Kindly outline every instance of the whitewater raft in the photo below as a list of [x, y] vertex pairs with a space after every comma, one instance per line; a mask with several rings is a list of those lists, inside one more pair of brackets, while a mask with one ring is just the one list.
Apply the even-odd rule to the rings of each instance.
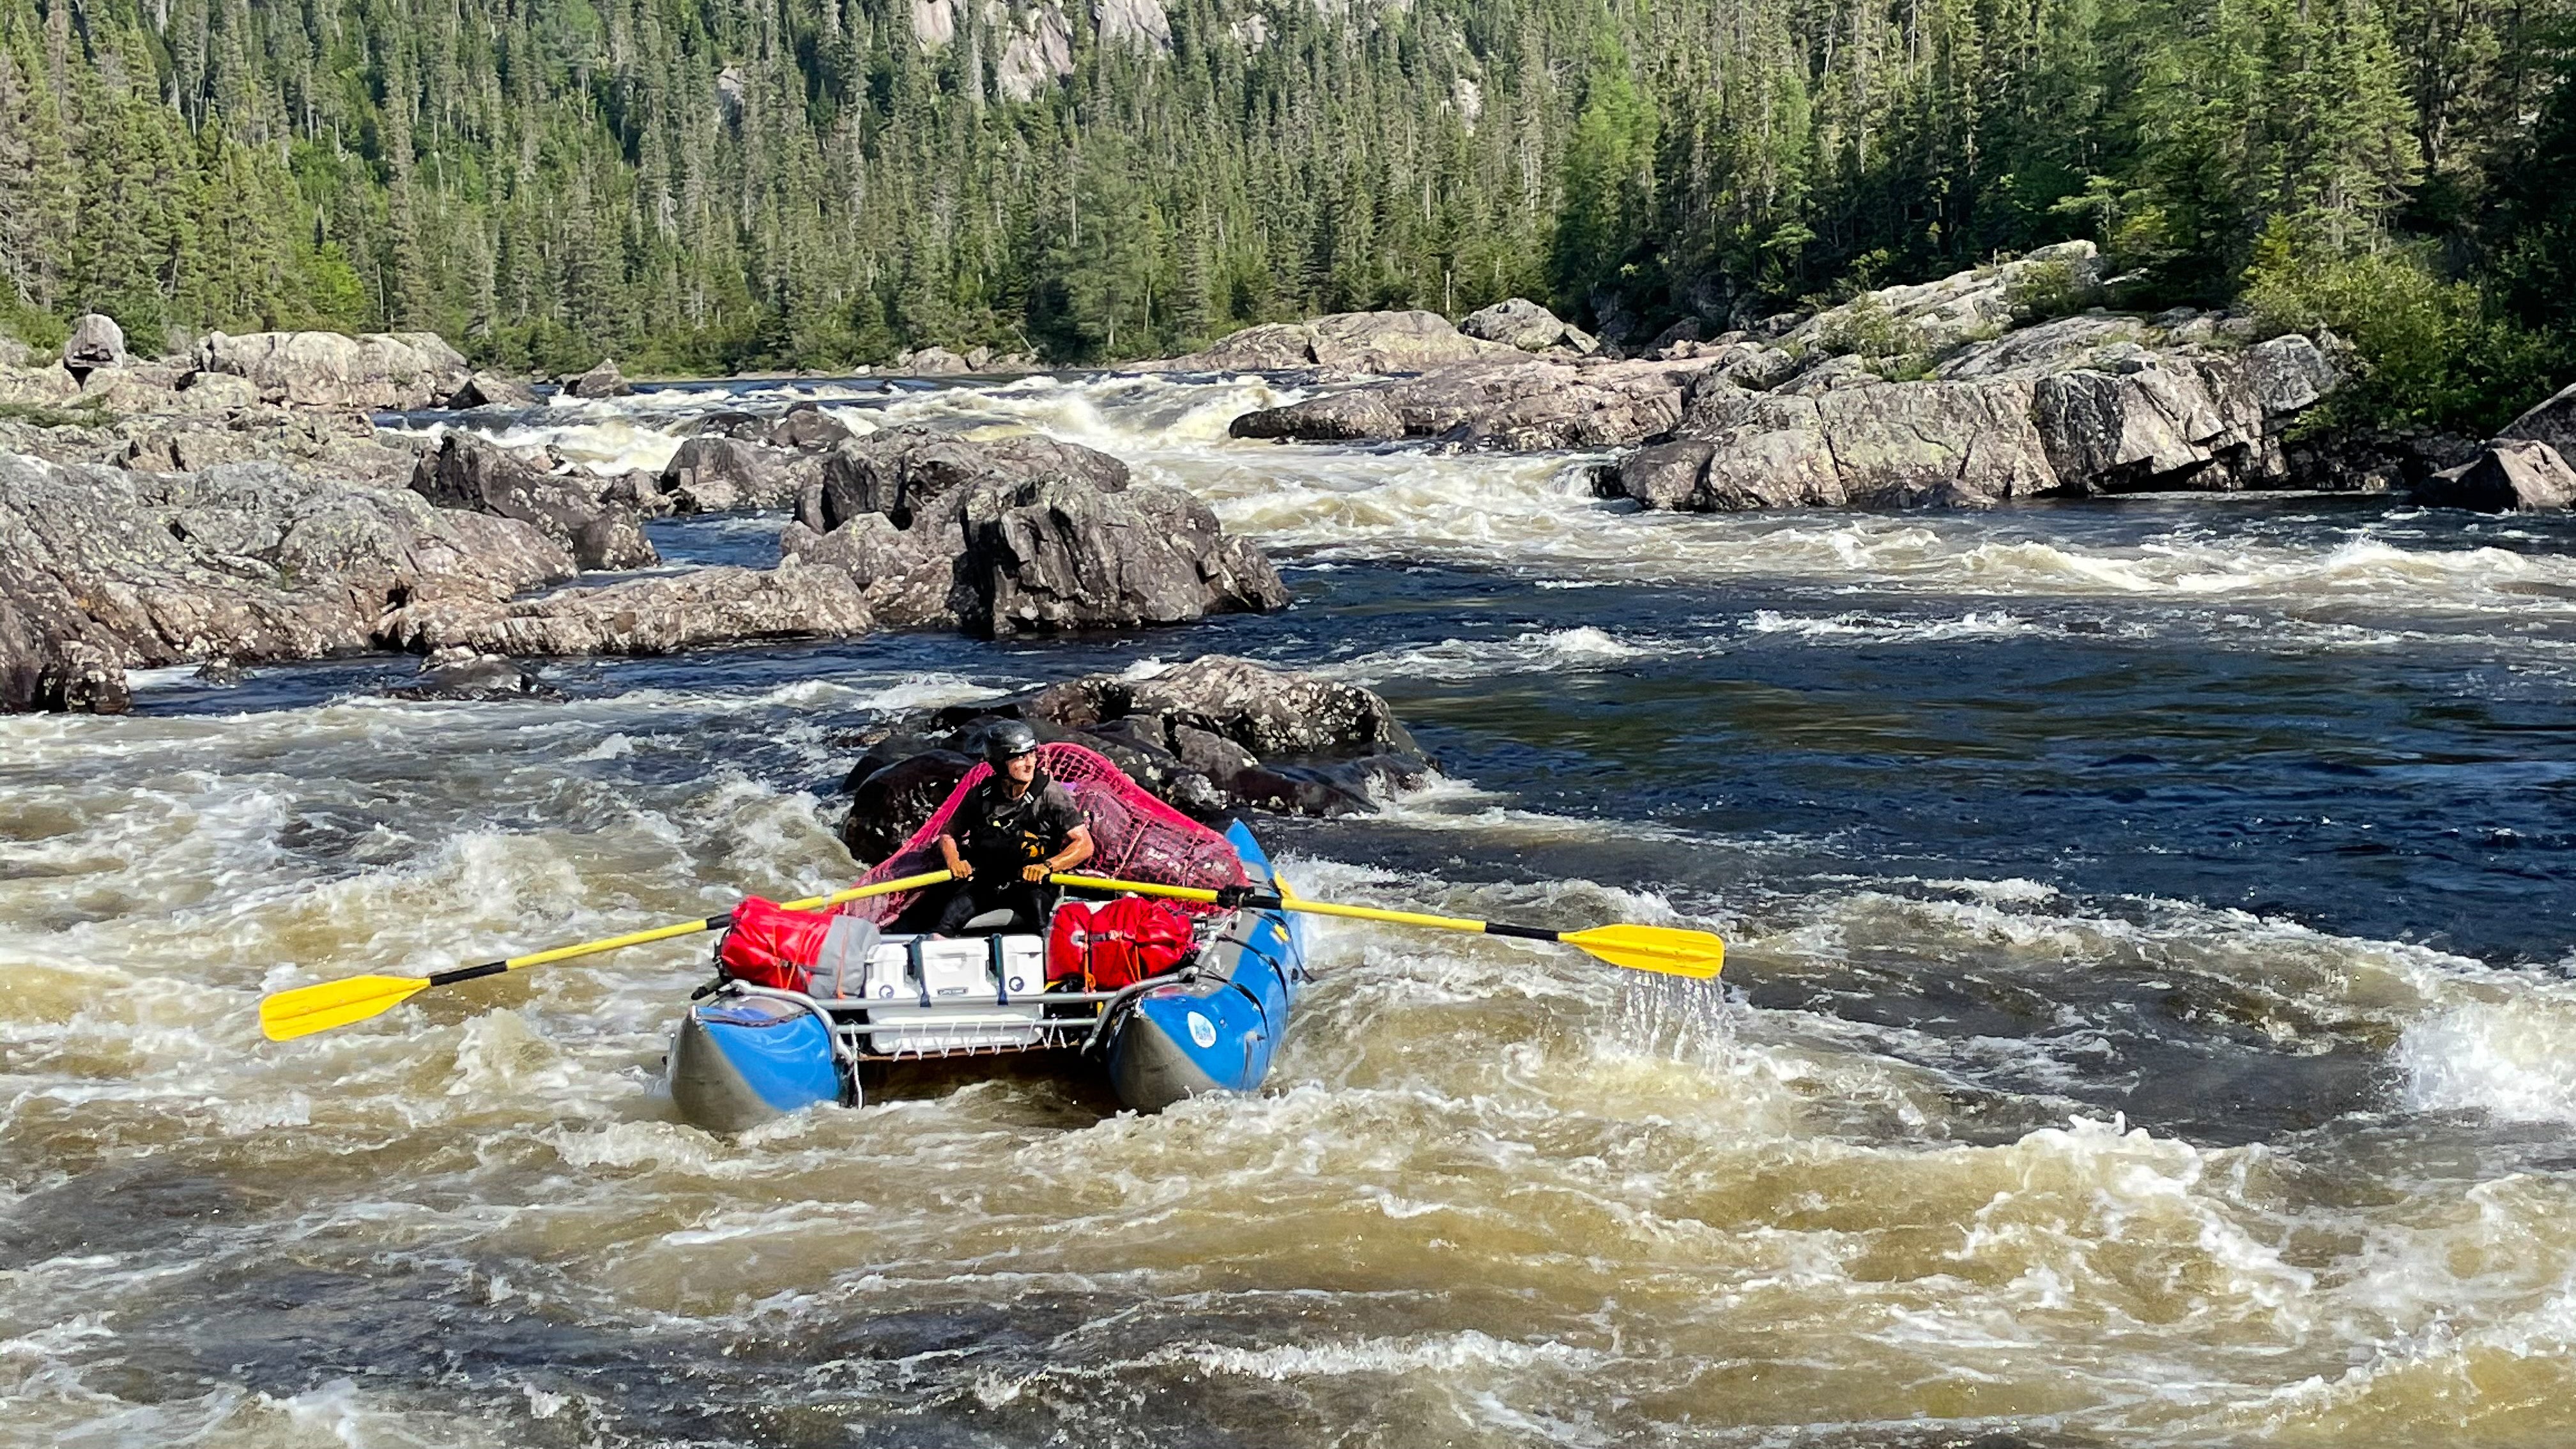
[[[685, 1120], [714, 1132], [738, 1132], [812, 1106], [859, 1104], [866, 1070], [933, 1060], [1041, 1056], [1067, 1072], [1102, 1071], [1123, 1106], [1148, 1113], [1200, 1094], [1255, 1091], [1265, 1078], [1306, 973], [1303, 922], [1284, 911], [1248, 907], [1201, 918], [1194, 951], [1178, 970], [1110, 992], [1047, 991], [1044, 938], [1023, 934], [943, 938], [891, 933], [877, 938], [863, 965], [832, 975], [833, 994], [817, 995], [727, 980], [693, 1002], [675, 1032], [666, 1067], [669, 1096]], [[1224, 831], [1248, 882], [1266, 893], [1277, 887], [1267, 853], [1239, 821]]]

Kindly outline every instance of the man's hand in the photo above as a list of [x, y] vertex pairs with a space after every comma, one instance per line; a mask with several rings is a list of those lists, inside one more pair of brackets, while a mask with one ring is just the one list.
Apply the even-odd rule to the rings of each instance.
[[972, 864], [961, 861], [951, 867], [952, 878], [957, 881], [965, 881], [971, 879], [975, 873]]
[[1046, 861], [1027, 865], [1023, 871], [1023, 879], [1030, 883], [1042, 883], [1052, 871], [1052, 867]]

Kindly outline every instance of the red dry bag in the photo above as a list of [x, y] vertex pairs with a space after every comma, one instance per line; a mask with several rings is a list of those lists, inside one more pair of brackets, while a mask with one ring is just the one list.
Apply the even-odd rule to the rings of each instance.
[[746, 898], [733, 912], [733, 923], [723, 938], [718, 955], [728, 976], [753, 984], [795, 991], [807, 991], [825, 938], [836, 918], [828, 912], [792, 911], [759, 897]]
[[1161, 901], [1127, 895], [1092, 908], [1076, 901], [1058, 907], [1051, 926], [1048, 953], [1048, 983], [1079, 982], [1082, 990], [1117, 990], [1175, 969], [1189, 953], [1193, 944], [1192, 917], [1177, 906]]

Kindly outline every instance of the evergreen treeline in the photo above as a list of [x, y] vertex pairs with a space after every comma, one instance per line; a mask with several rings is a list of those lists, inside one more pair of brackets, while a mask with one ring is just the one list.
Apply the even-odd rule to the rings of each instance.
[[2100, 241], [2137, 305], [2252, 298], [2285, 321], [2340, 324], [2383, 362], [2383, 414], [2467, 426], [2557, 362], [2576, 293], [2576, 110], [2565, 27], [2576, 0], [1289, 0], [539, 0], [0, 0], [0, 324], [41, 341], [84, 307], [110, 312], [147, 346], [172, 329], [435, 327], [490, 363], [567, 369], [612, 352], [638, 371], [846, 365], [932, 341], [1089, 360], [1172, 352], [1244, 323], [1367, 306], [1426, 306], [1455, 314], [1514, 293], [1545, 298], [1581, 321], [1755, 314], [1808, 294], [1928, 275], [2072, 235]]

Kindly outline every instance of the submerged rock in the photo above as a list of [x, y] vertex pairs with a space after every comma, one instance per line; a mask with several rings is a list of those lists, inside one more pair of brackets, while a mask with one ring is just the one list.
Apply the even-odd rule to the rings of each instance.
[[442, 649], [426, 660], [414, 682], [380, 690], [387, 697], [410, 700], [441, 700], [483, 702], [528, 700], [560, 701], [565, 695], [541, 679], [537, 672], [511, 659], [460, 648]]
[[1433, 767], [1381, 697], [1360, 686], [1226, 656], [1207, 656], [1146, 679], [1100, 673], [989, 705], [956, 707], [906, 719], [878, 739], [844, 783], [852, 804], [842, 828], [844, 843], [862, 860], [880, 859], [923, 824], [974, 764], [984, 731], [1000, 718], [1026, 720], [1044, 740], [1066, 740], [1103, 753], [1158, 797], [1204, 820], [1247, 809], [1320, 816], [1369, 812], [1382, 791], [1419, 785]]

